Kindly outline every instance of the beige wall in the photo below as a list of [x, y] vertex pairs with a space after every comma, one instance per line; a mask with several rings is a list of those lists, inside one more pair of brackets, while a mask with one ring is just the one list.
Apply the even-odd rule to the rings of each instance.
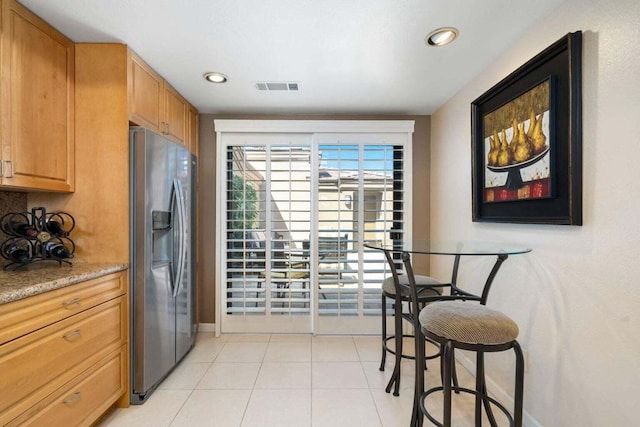
[[[214, 119], [256, 119], [265, 120], [269, 119], [280, 120], [337, 120], [341, 119], [362, 120], [416, 120], [413, 138], [413, 166], [414, 174], [413, 221], [414, 237], [425, 238], [429, 236], [429, 223], [428, 216], [430, 199], [428, 194], [429, 182], [429, 153], [430, 116], [343, 116], [291, 115], [217, 115], [204, 114], [200, 116], [199, 186], [200, 190], [200, 227], [199, 282], [199, 313], [201, 323], [215, 323], [215, 276], [216, 272], [215, 259], [215, 177], [216, 145], [215, 132], [213, 123]], [[417, 270], [423, 273], [427, 272], [428, 266], [425, 262], [418, 266]]]
[[[532, 254], [511, 257], [504, 265], [493, 286], [489, 304], [511, 316], [520, 326], [520, 342], [529, 355], [528, 370], [525, 376], [525, 409], [530, 416], [528, 425], [543, 425], [552, 427], [621, 426], [637, 425], [640, 390], [640, 262], [640, 190], [640, 145], [637, 131], [640, 114], [640, 32], [640, 3], [636, 0], [600, 1], [569, 0], [518, 41], [432, 116], [431, 152], [432, 156], [431, 229], [433, 238], [457, 238], [514, 242], [533, 247]], [[583, 227], [475, 223], [471, 222], [470, 102], [565, 33], [583, 30], [583, 145], [584, 223]], [[510, 396], [513, 389], [512, 354], [492, 355], [487, 368], [488, 375]], [[491, 261], [465, 260], [461, 273], [462, 283], [472, 284], [487, 273]], [[430, 271], [436, 278], [446, 278], [451, 270], [445, 259], [433, 258]]]

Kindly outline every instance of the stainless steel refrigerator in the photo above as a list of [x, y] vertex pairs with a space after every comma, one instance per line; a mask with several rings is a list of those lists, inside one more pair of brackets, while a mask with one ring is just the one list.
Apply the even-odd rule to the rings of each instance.
[[189, 151], [162, 136], [140, 127], [131, 127], [130, 132], [131, 260], [130, 279], [131, 323], [131, 404], [142, 404], [162, 380], [176, 365], [194, 345], [196, 332], [195, 311], [195, 196], [196, 159]]

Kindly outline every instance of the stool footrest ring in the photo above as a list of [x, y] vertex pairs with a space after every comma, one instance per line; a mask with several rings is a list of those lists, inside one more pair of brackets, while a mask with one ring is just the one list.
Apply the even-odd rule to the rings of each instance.
[[[425, 403], [426, 398], [431, 394], [437, 392], [442, 392], [444, 389], [442, 385], [437, 387], [433, 387], [423, 392], [419, 400], [420, 409], [425, 416], [434, 424], [439, 427], [443, 427], [443, 423], [435, 419], [426, 408]], [[514, 426], [514, 419], [506, 407], [501, 403], [495, 399], [485, 394], [481, 394], [481, 398], [499, 409], [507, 418], [509, 422], [509, 426]], [[476, 390], [463, 387], [452, 386], [451, 390], [457, 393], [461, 392], [474, 395], [479, 394]]]

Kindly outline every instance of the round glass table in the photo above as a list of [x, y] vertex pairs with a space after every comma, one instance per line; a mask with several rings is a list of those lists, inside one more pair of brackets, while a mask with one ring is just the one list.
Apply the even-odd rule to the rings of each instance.
[[473, 241], [453, 240], [435, 240], [415, 239], [409, 243], [392, 240], [388, 240], [380, 242], [367, 242], [363, 245], [372, 249], [387, 250], [393, 252], [402, 252], [441, 255], [481, 256], [484, 255], [510, 255], [521, 254], [531, 252], [530, 248], [520, 245], [503, 242]]
[[[455, 256], [454, 261], [451, 280], [452, 290], [468, 296], [485, 304], [493, 281], [503, 262], [511, 255], [516, 255], [531, 252], [531, 249], [525, 246], [509, 243], [480, 241], [432, 240], [416, 239], [410, 242], [402, 242], [395, 240], [376, 242], [365, 242], [364, 247], [384, 252], [394, 278], [398, 273], [398, 262], [403, 261], [405, 268], [405, 272], [408, 276], [410, 283], [413, 279], [413, 269], [411, 263], [411, 254], [438, 255]], [[485, 282], [481, 296], [473, 295], [456, 287], [460, 260], [464, 256], [496, 256], [496, 261], [490, 273]]]

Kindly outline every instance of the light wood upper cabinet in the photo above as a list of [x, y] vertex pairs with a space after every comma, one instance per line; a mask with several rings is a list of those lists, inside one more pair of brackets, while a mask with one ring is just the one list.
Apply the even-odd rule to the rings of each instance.
[[188, 105], [186, 101], [178, 92], [165, 82], [164, 93], [165, 117], [165, 128], [163, 133], [169, 138], [181, 144], [188, 146], [187, 135], [187, 121]]
[[[87, 226], [73, 234], [77, 247], [77, 255], [90, 262], [129, 262], [129, 168], [129, 127], [132, 122], [161, 134], [159, 126], [163, 120], [160, 112], [164, 110], [164, 85], [161, 78], [141, 60], [125, 44], [79, 43], [76, 47], [76, 157], [76, 190], [73, 197], [60, 197], [56, 194], [32, 194], [29, 198], [29, 206], [47, 206], [50, 211], [60, 210], [72, 212], [76, 218], [82, 218]], [[192, 120], [182, 135], [197, 135], [197, 124]], [[118, 227], [104, 227], [99, 224], [119, 224]], [[197, 110], [193, 109], [192, 115], [197, 116]], [[153, 95], [145, 98], [145, 92]]]
[[130, 120], [139, 125], [147, 128], [161, 134], [164, 117], [164, 81], [160, 76], [135, 54], [131, 52], [130, 67], [130, 77], [131, 81], [129, 89], [130, 115]]
[[0, 103], [0, 131], [1, 145], [0, 186], [7, 189], [18, 189], [72, 192], [74, 188], [75, 157], [74, 152], [74, 43], [14, 0], [2, 0], [0, 12], [2, 28], [0, 36], [0, 91], [2, 95]]
[[187, 122], [188, 102], [138, 56], [132, 52], [130, 62], [130, 85], [129, 89], [130, 115], [130, 121], [136, 124], [162, 134], [180, 144], [187, 145], [187, 135], [188, 131]]
[[188, 147], [191, 152], [197, 156], [199, 151], [199, 115], [197, 110], [193, 106], [189, 105], [188, 114]]

